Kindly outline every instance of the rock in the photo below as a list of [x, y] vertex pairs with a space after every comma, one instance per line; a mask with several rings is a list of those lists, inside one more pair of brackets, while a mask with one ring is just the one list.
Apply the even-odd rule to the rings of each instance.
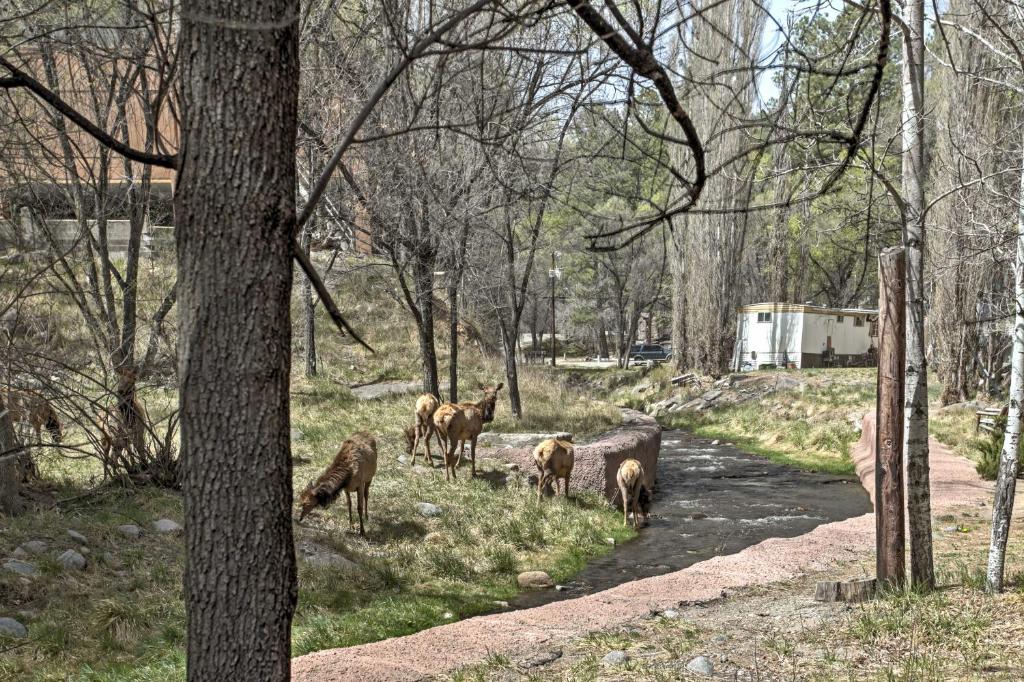
[[416, 503], [416, 511], [422, 516], [426, 518], [431, 518], [440, 516], [443, 513], [441, 508], [433, 504], [426, 502]]
[[29, 552], [25, 550], [22, 546], [17, 546], [11, 555], [15, 558], [26, 558], [29, 556]]
[[557, 592], [561, 592], [567, 590], [568, 588], [564, 585], [557, 584], [556, 586], [555, 584], [555, 589]]
[[442, 614], [442, 618], [446, 620], [450, 620], [454, 618], [454, 614], [449, 611], [447, 611]]
[[667, 609], [662, 612], [661, 616], [666, 619], [671, 620], [676, 620], [680, 618], [680, 614], [677, 610], [673, 609]]
[[304, 434], [300, 429], [296, 428], [292, 428], [290, 431], [290, 441], [294, 442], [303, 440]]
[[517, 578], [517, 583], [520, 588], [529, 589], [538, 589], [551, 588], [554, 584], [552, 579], [545, 571], [529, 571], [518, 574]]
[[141, 528], [139, 526], [132, 524], [125, 524], [117, 527], [117, 531], [123, 536], [131, 539], [135, 539], [139, 538], [142, 532]]
[[605, 542], [613, 547], [616, 543], [615, 538], [610, 537], [606, 537], [605, 539], [604, 537]]
[[28, 632], [26, 627], [21, 623], [13, 618], [5, 617], [0, 617], [0, 635], [15, 638], [23, 638], [27, 636]]
[[123, 568], [123, 562], [110, 552], [103, 552], [102, 557], [103, 562], [107, 565], [114, 569], [118, 569]]
[[700, 396], [705, 402], [712, 402], [716, 400], [723, 395], [723, 391], [718, 389], [714, 389], [706, 392]]
[[398, 462], [403, 465], [408, 465], [411, 461], [409, 457], [405, 455], [400, 455], [397, 459]]
[[184, 530], [180, 524], [173, 520], [164, 518], [166, 519], [159, 519], [152, 524], [155, 531], [162, 533], [179, 533]]
[[603, 657], [601, 661], [603, 665], [621, 665], [627, 662], [629, 659], [628, 655], [623, 651], [619, 650], [615, 650], [610, 652]]
[[559, 659], [562, 655], [562, 650], [552, 650], [548, 651], [542, 651], [520, 661], [520, 665], [526, 668], [537, 667], [549, 664]]
[[945, 533], [954, 533], [958, 531], [957, 526], [947, 526], [942, 528], [941, 527], [941, 531]]
[[323, 568], [331, 568], [340, 569], [346, 571], [353, 571], [359, 568], [358, 564], [335, 552], [325, 551], [319, 551], [311, 554], [305, 557], [306, 562], [312, 566]]
[[506, 466], [507, 469], [512, 472], [516, 472], [520, 471], [520, 466], [516, 463], [512, 462], [514, 463], [508, 463]]
[[87, 545], [88, 541], [86, 537], [82, 534], [77, 531], [68, 529], [66, 534], [73, 540], [83, 545]]
[[494, 601], [493, 603], [497, 606], [501, 608], [506, 608], [506, 609], [510, 607], [510, 604], [506, 601]]
[[688, 411], [701, 411], [707, 407], [707, 403], [702, 399], [698, 397], [683, 404], [680, 409]]
[[45, 541], [39, 540], [31, 540], [23, 545], [22, 548], [23, 549], [30, 554], [43, 554], [48, 546]]
[[80, 546], [78, 551], [83, 555], [87, 555], [91, 553], [91, 550], [86, 546]]
[[706, 513], [700, 512], [695, 512], [690, 515], [691, 520], [697, 520], [706, 519], [707, 517]]
[[653, 388], [653, 384], [649, 381], [645, 381], [636, 385], [631, 391], [635, 394], [640, 394], [645, 393], [649, 391]]
[[28, 620], [33, 620], [39, 617], [39, 613], [37, 610], [31, 609], [19, 610], [17, 615], [21, 618]]
[[687, 670], [696, 674], [707, 676], [713, 676], [713, 667], [710, 661], [704, 656], [697, 656], [689, 661], [686, 665]]
[[12, 559], [4, 562], [3, 567], [7, 570], [23, 576], [34, 576], [38, 574], [38, 570], [35, 565], [27, 562], [21, 561], [17, 559]]
[[714, 440], [713, 440], [711, 444], [712, 446], [716, 446], [720, 444], [720, 441], [716, 439]]
[[57, 561], [67, 570], [85, 570], [87, 563], [86, 558], [76, 550], [68, 549], [57, 557]]

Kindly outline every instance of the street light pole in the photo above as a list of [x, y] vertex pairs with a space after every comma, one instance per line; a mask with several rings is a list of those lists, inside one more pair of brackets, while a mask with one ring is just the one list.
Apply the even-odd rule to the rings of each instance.
[[549, 274], [551, 285], [551, 341], [551, 366], [556, 367], [556, 333], [555, 310], [555, 284], [556, 280], [555, 253], [551, 253], [551, 269]]

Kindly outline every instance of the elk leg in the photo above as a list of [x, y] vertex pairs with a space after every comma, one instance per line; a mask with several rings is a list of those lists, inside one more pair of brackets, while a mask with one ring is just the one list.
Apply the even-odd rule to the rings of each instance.
[[541, 469], [538, 481], [538, 490], [537, 494], [538, 504], [542, 501], [542, 492], [544, 484], [545, 478], [545, 473]]
[[568, 492], [571, 472], [566, 474], [564, 481], [565, 488], [564, 495], [568, 500], [569, 497]]
[[364, 485], [364, 511], [367, 521], [369, 517], [368, 514], [368, 500], [369, 492], [371, 481], [367, 481]]
[[425, 456], [430, 467], [433, 468], [432, 454], [430, 447], [430, 440], [433, 430], [433, 429], [430, 423], [424, 425], [426, 455]]
[[624, 514], [624, 525], [627, 526], [629, 525], [629, 520], [630, 498], [628, 494], [625, 486], [620, 484], [620, 490], [622, 499]]
[[[415, 464], [416, 457], [418, 453], [418, 448], [420, 440], [420, 425], [417, 417], [417, 423], [414, 430], [414, 438], [412, 447], [411, 460], [411, 466], [414, 466]], [[429, 446], [428, 449], [429, 452]]]
[[471, 440], [471, 477], [475, 477], [475, 452], [477, 440], [477, 436], [473, 436]]
[[350, 530], [354, 527], [352, 515], [351, 495], [349, 491], [346, 491], [346, 496], [348, 511]]
[[365, 536], [365, 532], [363, 520], [364, 512], [364, 498], [365, 492], [362, 486], [357, 489], [357, 511], [359, 523], [359, 532], [360, 536]]

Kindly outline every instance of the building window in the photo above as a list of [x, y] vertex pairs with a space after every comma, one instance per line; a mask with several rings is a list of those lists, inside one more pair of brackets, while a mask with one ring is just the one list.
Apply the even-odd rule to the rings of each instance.
[[757, 319], [758, 323], [767, 323], [771, 322], [771, 312], [759, 312]]
[[857, 327], [863, 327], [864, 325], [864, 318], [860, 316], [856, 316], [855, 318], [854, 316], [854, 326]]
[[836, 323], [841, 325], [844, 321], [844, 316], [842, 315], [837, 315], [836, 318]]

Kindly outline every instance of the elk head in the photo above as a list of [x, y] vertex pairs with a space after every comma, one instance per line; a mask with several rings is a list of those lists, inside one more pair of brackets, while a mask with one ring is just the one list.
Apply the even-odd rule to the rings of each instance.
[[484, 395], [483, 399], [476, 404], [481, 410], [483, 423], [488, 423], [493, 422], [498, 391], [503, 388], [503, 383], [499, 383], [493, 387], [478, 384], [479, 388], [483, 391]]

